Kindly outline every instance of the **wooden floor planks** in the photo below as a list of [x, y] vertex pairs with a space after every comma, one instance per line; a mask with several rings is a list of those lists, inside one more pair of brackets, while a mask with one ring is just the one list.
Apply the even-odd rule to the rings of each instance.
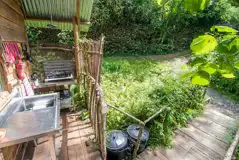
[[[173, 139], [173, 145], [172, 149], [163, 148], [149, 149], [142, 153], [136, 158], [139, 160], [208, 160], [222, 160], [229, 146], [229, 142], [225, 138], [229, 131], [229, 129], [235, 125], [236, 120], [229, 117], [223, 114], [209, 106], [207, 106], [203, 114], [199, 117], [190, 121], [187, 128], [181, 128], [177, 130], [175, 135]], [[67, 114], [62, 114], [62, 122], [63, 129], [60, 133], [55, 136], [55, 140], [57, 159], [62, 160], [101, 160], [100, 153], [97, 148], [92, 142], [94, 135], [89, 121], [79, 121], [76, 116], [74, 116]], [[50, 159], [50, 155], [46, 138], [42, 138], [38, 140], [39, 144], [35, 149], [34, 156], [34, 160]]]
[[[59, 160], [101, 160], [101, 156], [100, 153], [95, 144], [91, 143], [94, 137], [93, 131], [89, 122], [89, 120], [84, 121], [80, 121], [75, 115], [71, 115], [67, 113], [63, 113], [61, 117], [62, 121], [61, 123], [63, 129], [60, 133], [55, 135], [55, 146], [57, 158]], [[50, 154], [48, 146], [47, 139], [46, 138], [42, 138], [38, 140], [39, 145], [35, 148], [34, 155], [34, 160], [46, 160], [50, 159]]]
[[229, 129], [235, 126], [236, 120], [223, 114], [216, 110], [214, 110], [212, 106], [208, 105], [205, 109], [204, 113], [199, 117], [190, 121], [187, 128], [181, 128], [177, 130], [175, 135], [173, 139], [173, 145], [172, 149], [161, 148], [157, 148], [153, 150], [149, 149], [148, 150], [146, 155], [146, 152], [141, 153], [138, 157], [139, 160], [148, 159], [152, 160], [156, 159], [163, 160], [206, 160], [219, 160], [223, 159], [226, 152], [229, 147], [229, 142], [224, 138], [228, 135]]

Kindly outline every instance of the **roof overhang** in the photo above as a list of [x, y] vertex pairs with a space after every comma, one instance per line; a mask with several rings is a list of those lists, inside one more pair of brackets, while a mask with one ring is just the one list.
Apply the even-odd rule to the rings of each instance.
[[25, 24], [28, 26], [38, 27], [42, 27], [46, 28], [48, 24], [53, 24], [57, 26], [57, 28], [64, 30], [72, 30], [73, 26], [72, 28], [73, 17], [76, 17], [79, 25], [80, 25], [80, 31], [87, 32], [89, 28], [90, 24], [90, 19], [92, 10], [93, 0], [21, 0], [21, 7], [23, 11], [25, 18]]

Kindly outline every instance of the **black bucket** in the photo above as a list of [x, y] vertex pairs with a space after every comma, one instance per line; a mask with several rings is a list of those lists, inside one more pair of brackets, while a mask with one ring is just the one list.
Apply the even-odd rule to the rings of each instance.
[[[130, 143], [134, 145], [132, 145], [134, 148], [138, 137], [140, 127], [141, 126], [137, 124], [133, 124], [131, 125], [127, 128], [127, 134], [130, 136], [128, 136], [130, 141], [132, 142]], [[141, 139], [140, 146], [138, 152], [139, 153], [143, 152], [145, 149], [146, 148], [149, 137], [149, 131], [145, 128], [144, 127]]]
[[110, 131], [107, 136], [107, 159], [110, 160], [121, 160], [126, 159], [128, 150], [128, 141], [127, 136], [124, 132], [117, 130], [112, 130], [114, 131]]

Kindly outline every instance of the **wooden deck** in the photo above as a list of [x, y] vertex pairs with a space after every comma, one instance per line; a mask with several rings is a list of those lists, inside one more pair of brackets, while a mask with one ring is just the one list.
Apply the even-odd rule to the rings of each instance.
[[[173, 145], [172, 149], [163, 148], [149, 149], [138, 155], [137, 159], [140, 160], [206, 160], [208, 159], [219, 160], [223, 159], [230, 144], [226, 138], [229, 134], [230, 129], [235, 126], [236, 120], [225, 115], [218, 111], [214, 109], [212, 105], [208, 105], [205, 110], [203, 114], [199, 117], [190, 121], [187, 128], [181, 128], [177, 130], [173, 139]], [[62, 160], [101, 160], [100, 153], [92, 142], [92, 140], [94, 137], [92, 129], [89, 121], [80, 121], [77, 116], [68, 114], [69, 113], [63, 113], [61, 121], [63, 129], [60, 133], [55, 136], [55, 143], [56, 149], [57, 159]], [[26, 155], [24, 159], [45, 160], [50, 159], [50, 153], [48, 147], [47, 138], [42, 138], [38, 140], [38, 144], [34, 152], [34, 147], [30, 145], [28, 146]], [[31, 153], [33, 153], [31, 158]]]
[[[100, 152], [99, 151], [94, 143], [92, 143], [94, 136], [89, 120], [83, 121], [79, 120], [77, 116], [69, 114], [70, 113], [63, 112], [62, 116], [61, 117], [61, 125], [63, 129], [60, 133], [55, 136], [55, 147], [56, 151], [57, 159], [62, 160], [101, 160]], [[38, 144], [35, 150], [33, 145], [28, 145], [27, 151], [25, 156], [24, 159], [44, 160], [48, 160], [51, 159], [47, 141], [47, 137], [45, 138], [38, 139]]]
[[153, 150], [148, 148], [146, 151], [139, 155], [137, 159], [142, 160], [207, 160], [211, 159], [215, 160], [219, 160], [223, 159], [226, 152], [230, 145], [226, 137], [229, 133], [230, 129], [235, 125], [236, 120], [229, 117], [225, 115], [214, 109], [212, 105], [208, 105], [205, 110], [203, 114], [198, 118], [191, 120], [187, 128], [182, 128], [177, 130], [175, 135], [173, 139], [173, 145], [172, 149], [158, 148]]

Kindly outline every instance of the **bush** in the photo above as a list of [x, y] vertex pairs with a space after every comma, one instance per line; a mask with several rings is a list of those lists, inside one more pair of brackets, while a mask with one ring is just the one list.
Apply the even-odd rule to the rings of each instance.
[[70, 90], [72, 98], [73, 109], [75, 110], [79, 110], [77, 111], [84, 109], [86, 109], [87, 108], [86, 103], [86, 91], [84, 87], [82, 86], [84, 85], [72, 84], [70, 88]]
[[[153, 147], [155, 146], [162, 145], [170, 146], [173, 132], [177, 127], [184, 126], [187, 124], [187, 120], [198, 114], [203, 108], [203, 88], [191, 84], [190, 80], [182, 82], [179, 75], [182, 73], [181, 68], [184, 64], [181, 60], [170, 63], [165, 62], [163, 63], [150, 60], [138, 59], [139, 60], [131, 59], [126, 59], [122, 60], [118, 59], [108, 58], [104, 60], [103, 67], [102, 86], [108, 103], [117, 106], [138, 118], [144, 121], [151, 116], [157, 111], [164, 106], [168, 107], [172, 110], [169, 112], [164, 112], [157, 117], [147, 125], [150, 131], [150, 136], [149, 145]], [[135, 122], [117, 111], [110, 109], [107, 118], [107, 126], [108, 130], [117, 129], [122, 129]]]
[[194, 35], [200, 34], [207, 30], [212, 25], [220, 22], [221, 18], [219, 14], [221, 11], [215, 9], [215, 5], [212, 5], [204, 11], [197, 12], [195, 15], [190, 13], [182, 7], [183, 0], [171, 0], [163, 1], [153, 0], [149, 1], [135, 0], [121, 1], [123, 0], [114, 0], [110, 1], [104, 0], [96, 0], [94, 3], [91, 21], [92, 25], [89, 32], [88, 37], [93, 38], [98, 38], [102, 32], [106, 35], [105, 51], [107, 55], [136, 55], [159, 54], [166, 54], [170, 52], [181, 51], [189, 48], [189, 43]]
[[218, 90], [223, 93], [228, 95], [233, 99], [237, 101], [239, 101], [239, 73], [237, 73], [236, 78], [230, 79], [228, 79], [221, 77], [222, 76], [218, 74], [212, 77], [212, 82], [211, 80], [212, 87]]

